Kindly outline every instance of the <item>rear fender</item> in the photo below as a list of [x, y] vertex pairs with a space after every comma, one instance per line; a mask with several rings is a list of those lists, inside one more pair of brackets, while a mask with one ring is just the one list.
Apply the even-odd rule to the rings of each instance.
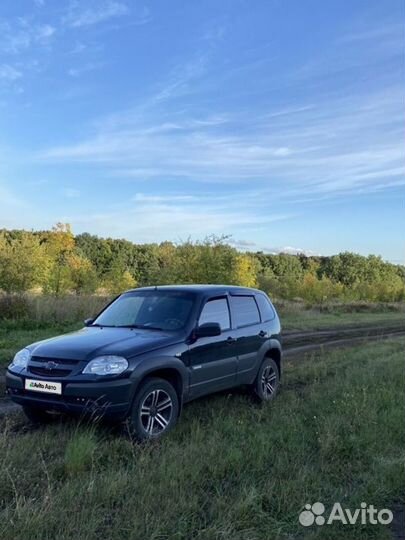
[[280, 381], [282, 377], [282, 347], [279, 339], [271, 338], [264, 343], [260, 349], [258, 353], [258, 358], [257, 362], [255, 366], [254, 375], [255, 379], [262, 363], [265, 358], [269, 356], [273, 357], [277, 364], [279, 369]]

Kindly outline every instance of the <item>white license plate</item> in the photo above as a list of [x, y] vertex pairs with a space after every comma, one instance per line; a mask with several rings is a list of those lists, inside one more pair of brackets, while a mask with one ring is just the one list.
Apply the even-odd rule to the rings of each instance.
[[30, 391], [34, 391], [48, 393], [57, 394], [62, 395], [62, 384], [58, 382], [38, 380], [26, 379], [25, 382], [25, 389]]

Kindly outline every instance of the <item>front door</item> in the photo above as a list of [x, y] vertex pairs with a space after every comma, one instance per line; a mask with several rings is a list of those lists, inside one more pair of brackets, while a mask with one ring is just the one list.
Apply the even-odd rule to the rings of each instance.
[[237, 357], [235, 333], [231, 329], [229, 306], [227, 297], [217, 297], [208, 300], [203, 307], [199, 319], [199, 325], [210, 322], [217, 322], [221, 328], [220, 336], [199, 338], [196, 342], [189, 346], [190, 392], [192, 398], [231, 387], [236, 385]]

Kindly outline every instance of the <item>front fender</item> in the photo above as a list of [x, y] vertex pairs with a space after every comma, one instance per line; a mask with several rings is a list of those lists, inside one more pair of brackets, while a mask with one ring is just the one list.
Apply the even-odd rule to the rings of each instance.
[[173, 370], [177, 372], [181, 379], [182, 392], [181, 393], [181, 403], [187, 395], [189, 390], [189, 376], [187, 368], [180, 359], [172, 356], [165, 356], [154, 356], [146, 358], [136, 363], [130, 376], [130, 378], [133, 382], [133, 396], [135, 395], [141, 381], [157, 372], [167, 369]]

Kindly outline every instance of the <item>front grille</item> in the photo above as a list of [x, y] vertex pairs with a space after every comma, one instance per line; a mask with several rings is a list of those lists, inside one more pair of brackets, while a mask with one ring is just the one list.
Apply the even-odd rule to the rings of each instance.
[[79, 362], [79, 360], [68, 359], [52, 358], [47, 357], [31, 356], [31, 361], [43, 363], [46, 363], [51, 361], [57, 363], [55, 364], [60, 364], [77, 365]]
[[51, 370], [41, 367], [30, 366], [29, 369], [30, 373], [31, 373], [49, 378], [56, 377], [65, 377], [70, 374], [71, 374], [72, 370], [68, 369], [59, 369], [55, 368]]
[[46, 357], [32, 356], [28, 364], [28, 370], [30, 373], [48, 378], [65, 377], [73, 374], [77, 374], [80, 370], [80, 361], [71, 359], [50, 358]]

